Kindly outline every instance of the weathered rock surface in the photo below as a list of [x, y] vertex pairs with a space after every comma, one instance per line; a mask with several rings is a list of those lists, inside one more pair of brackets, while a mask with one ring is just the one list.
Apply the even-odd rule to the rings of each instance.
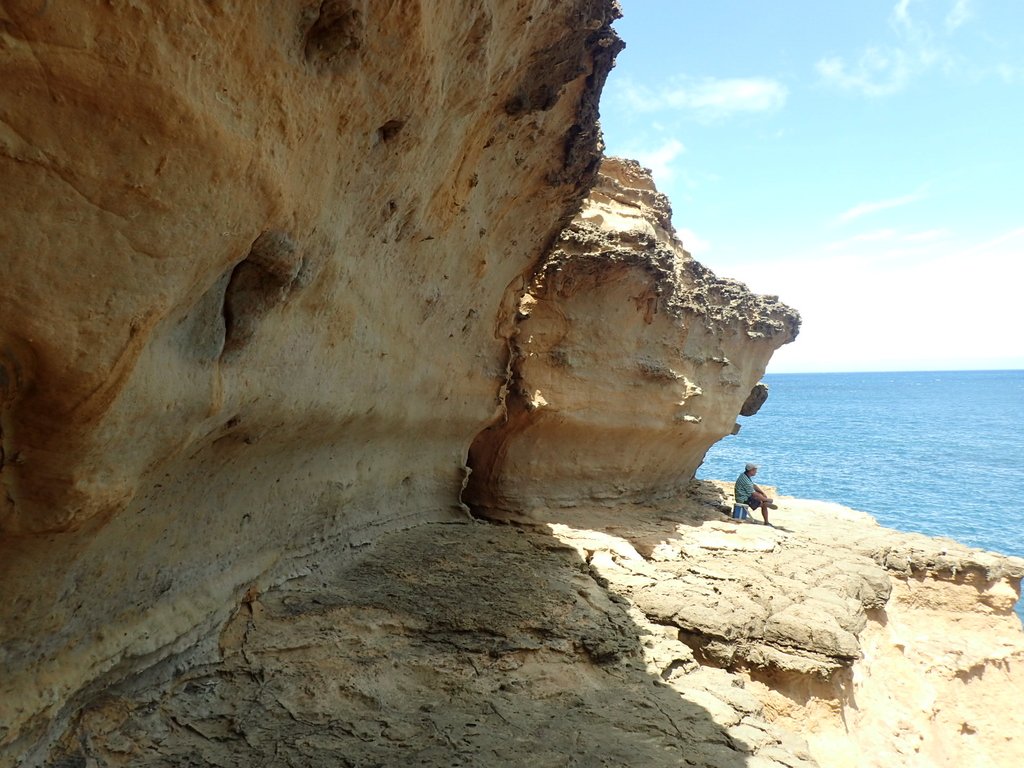
[[546, 526], [560, 540], [575, 547], [601, 585], [630, 603], [635, 622], [649, 631], [646, 651], [649, 668], [692, 701], [693, 674], [704, 675], [710, 668], [732, 672], [726, 679], [763, 705], [760, 716], [806, 738], [811, 755], [823, 766], [1011, 767], [1024, 763], [1024, 713], [1011, 704], [1024, 683], [1024, 633], [1014, 609], [1024, 571], [1024, 561], [968, 548], [955, 542], [881, 528], [868, 515], [833, 504], [775, 496], [781, 507], [772, 514], [775, 527], [733, 522], [722, 515], [731, 485], [693, 484], [690, 497], [659, 505], [586, 505], [535, 510], [518, 518], [521, 524]]
[[506, 418], [481, 434], [473, 444], [467, 501], [491, 516], [554, 504], [577, 505], [582, 499], [643, 502], [678, 494], [691, 479], [709, 447], [732, 431], [741, 408], [755, 411], [767, 393], [759, 381], [774, 350], [797, 337], [799, 315], [773, 297], [757, 296], [737, 281], [720, 279], [691, 258], [672, 230], [669, 201], [655, 189], [648, 172], [632, 161], [606, 158], [594, 188], [537, 271], [520, 303], [511, 364], [512, 377], [506, 400]]
[[1012, 704], [1024, 687], [1024, 633], [1014, 607], [1019, 597], [1024, 561], [967, 548], [951, 540], [897, 533], [877, 526], [872, 519], [839, 506], [784, 498], [776, 518], [791, 522], [792, 534], [845, 557], [845, 549], [885, 567], [893, 586], [886, 604], [867, 612], [868, 624], [858, 636], [860, 655], [849, 670], [833, 678], [838, 691], [829, 696], [802, 680], [766, 675], [761, 690], [767, 707], [779, 715], [775, 722], [798, 725], [821, 763], [837, 767], [898, 765], [919, 768], [989, 767], [1010, 768], [1024, 763], [1024, 711]]
[[0, 604], [0, 749], [12, 751], [42, 735], [100, 680], [110, 681], [191, 644], [216, 626], [249, 583], [269, 584], [304, 568], [310, 554], [420, 522], [464, 516], [459, 499], [470, 441], [496, 413], [507, 365], [507, 333], [521, 286], [591, 184], [600, 156], [597, 97], [620, 44], [609, 25], [619, 12], [612, 0], [440, 1], [288, 0], [283, 2], [53, 3], [13, 0], [0, 4], [0, 177], [4, 180], [0, 234], [0, 576], [5, 598]]
[[[731, 524], [719, 516], [720, 490], [703, 484], [682, 495], [707, 448], [765, 400], [758, 381], [772, 352], [797, 334], [796, 313], [694, 263], [671, 230], [668, 203], [637, 164], [609, 159], [590, 197], [600, 158], [596, 100], [620, 44], [609, 26], [619, 10], [612, 0], [320, 1], [72, 4], [11, 1], [0, 4], [0, 171], [4, 184], [0, 262], [0, 766], [347, 765], [687, 765], [742, 768], [866, 765], [1021, 765], [1022, 721], [1010, 706], [1021, 687], [1023, 637], [1013, 612], [1024, 563], [881, 529], [854, 511], [784, 500], [776, 529]], [[464, 502], [514, 524], [470, 522]]]
[[[720, 768], [842, 766], [1015, 766], [1024, 754], [1022, 715], [985, 704], [992, 699], [1008, 701], [1024, 675], [1024, 639], [1011, 608], [1024, 563], [945, 542], [881, 529], [867, 516], [837, 506], [782, 498], [776, 528], [726, 521], [717, 510], [721, 498], [713, 484], [694, 484], [689, 496], [655, 508], [630, 505], [553, 508], [544, 522], [533, 516], [522, 525], [431, 525], [384, 536], [356, 554], [340, 551], [279, 588], [247, 595], [215, 640], [91, 701], [51, 753], [47, 763], [150, 766], [263, 764], [322, 765], [694, 765]], [[946, 591], [961, 595], [955, 613], [906, 597], [924, 590], [947, 606]]]
[[[667, 682], [644, 655], [667, 642], [616, 593], [601, 587], [575, 549], [547, 530], [473, 523], [464, 525], [430, 525], [384, 537], [354, 559], [346, 553], [265, 594], [247, 598], [221, 634], [216, 653], [175, 663], [172, 684], [143, 684], [110, 691], [87, 708], [48, 759], [54, 765], [163, 766], [200, 765], [428, 765], [519, 766], [610, 765], [809, 768], [815, 764], [799, 738], [769, 723], [759, 702], [724, 672], [690, 665]], [[675, 641], [676, 652], [689, 659], [686, 647]]]

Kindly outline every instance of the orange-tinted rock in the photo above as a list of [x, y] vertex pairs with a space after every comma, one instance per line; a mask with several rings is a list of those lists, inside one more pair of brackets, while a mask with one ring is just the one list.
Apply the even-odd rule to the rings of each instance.
[[737, 415], [759, 381], [774, 350], [797, 336], [798, 315], [775, 298], [754, 295], [738, 282], [719, 278], [690, 257], [672, 230], [668, 200], [656, 190], [647, 172], [634, 162], [610, 158], [603, 161], [598, 183], [535, 275], [519, 308], [505, 417], [480, 435], [473, 445], [467, 501], [493, 515], [552, 504], [569, 506], [596, 500], [642, 502], [677, 494], [689, 482], [710, 446], [732, 431]]
[[4, 190], [0, 248], [0, 401], [3, 447], [0, 501], [0, 644], [5, 672], [0, 681], [0, 744], [39, 737], [77, 691], [97, 680], [112, 680], [190, 643], [217, 624], [251, 583], [272, 583], [304, 568], [318, 549], [359, 546], [381, 531], [465, 514], [459, 500], [469, 442], [491, 418], [504, 378], [506, 342], [495, 330], [513, 310], [519, 287], [588, 189], [599, 160], [597, 97], [620, 44], [609, 26], [619, 11], [611, 0], [511, 2], [306, 2], [43, 3], [14, 1], [0, 8], [0, 173]]

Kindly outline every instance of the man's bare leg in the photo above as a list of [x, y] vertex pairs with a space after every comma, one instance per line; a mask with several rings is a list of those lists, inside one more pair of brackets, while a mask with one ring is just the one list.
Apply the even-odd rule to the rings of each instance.
[[773, 500], [767, 497], [762, 493], [756, 491], [752, 496], [758, 503], [758, 508], [760, 509], [765, 525], [771, 525], [768, 518], [768, 509], [775, 509], [778, 507], [773, 502]]

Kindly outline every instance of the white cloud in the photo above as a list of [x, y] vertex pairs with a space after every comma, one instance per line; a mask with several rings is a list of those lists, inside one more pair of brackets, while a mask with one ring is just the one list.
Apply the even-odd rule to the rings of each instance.
[[[879, 249], [879, 243], [865, 239], [859, 247], [832, 254], [819, 250], [765, 263], [759, 260], [735, 266], [730, 271], [756, 292], [774, 294], [801, 313], [803, 323], [798, 339], [773, 355], [772, 371], [906, 370], [975, 367], [1018, 367], [1024, 363], [1024, 354], [1018, 336], [1016, 281], [1007, 278], [1007, 267], [1024, 259], [1024, 226], [974, 242], [959, 240], [940, 229], [893, 235], [893, 242], [923, 240], [914, 251], [901, 257], [898, 250]], [[836, 274], [842, 275], [841, 285], [835, 283]]]
[[635, 159], [642, 165], [650, 170], [657, 186], [666, 183], [673, 179], [675, 174], [672, 164], [679, 156], [685, 152], [685, 147], [682, 142], [674, 138], [666, 141], [660, 146], [649, 150], [644, 150], [628, 153], [629, 156]]
[[696, 257], [712, 251], [712, 246], [710, 242], [702, 238], [690, 229], [684, 228], [677, 230], [677, 234], [681, 240], [686, 251]]
[[913, 62], [905, 51], [895, 48], [886, 51], [876, 48], [868, 48], [852, 66], [839, 57], [828, 57], [818, 61], [816, 67], [819, 73], [826, 81], [845, 89], [859, 91], [869, 96], [885, 96], [901, 91], [907, 85], [915, 69]]
[[933, 228], [935, 229], [926, 230], [901, 236], [901, 239], [906, 242], [929, 242], [946, 238], [951, 234], [949, 230], [944, 228]]
[[898, 0], [897, 5], [893, 8], [892, 17], [895, 22], [908, 27], [912, 24], [909, 13], [909, 7], [911, 0]]
[[1024, 67], [1018, 67], [1004, 63], [997, 66], [995, 69], [996, 74], [1007, 84], [1013, 84], [1020, 80], [1024, 79]]
[[[821, 58], [816, 64], [816, 69], [826, 83], [848, 90], [858, 91], [869, 97], [888, 96], [902, 91], [916, 78], [940, 63], [951, 69], [954, 58], [947, 50], [948, 38], [972, 17], [971, 0], [952, 0], [943, 19], [934, 18], [930, 21], [910, 12], [913, 0], [898, 0], [889, 17], [890, 25], [896, 39], [893, 43], [884, 46], [870, 45], [855, 59], [834, 55]], [[922, 12], [933, 12], [937, 6], [933, 3], [922, 3]], [[943, 26], [943, 34], [934, 32], [937, 26]]]
[[740, 78], [705, 78], [677, 77], [661, 88], [656, 90], [628, 83], [622, 84], [623, 94], [630, 106], [639, 111], [650, 112], [668, 110], [684, 112], [700, 120], [709, 121], [725, 118], [736, 114], [774, 111], [781, 108], [787, 100], [788, 91], [784, 85], [775, 80], [760, 77]]
[[[951, 234], [949, 230], [942, 228], [936, 228], [914, 232], [904, 233], [892, 228], [883, 228], [861, 233], [842, 240], [832, 242], [825, 245], [824, 250], [831, 252], [847, 251], [868, 243], [879, 249], [885, 249], [888, 255], [907, 254], [918, 251], [918, 247], [948, 238]], [[913, 246], [908, 249], [907, 244]]]
[[972, 17], [972, 12], [970, 6], [970, 0], [957, 0], [947, 15], [945, 20], [945, 24], [947, 31], [952, 31], [958, 28], [968, 21]]
[[830, 243], [825, 246], [825, 250], [832, 251], [839, 251], [867, 242], [884, 242], [891, 241], [896, 235], [896, 231], [892, 229], [882, 229], [880, 230], [875, 230], [850, 237], [843, 240]]
[[919, 192], [895, 198], [860, 203], [843, 212], [838, 218], [842, 222], [850, 221], [880, 211], [903, 206], [923, 199], [923, 194]]
[[[1021, 240], [1024, 246], [1024, 227], [1022, 227], [1005, 233], [978, 244], [967, 251], [965, 255], [971, 255], [999, 250], [1001, 246], [1011, 243], [1016, 240]], [[1019, 263], [1024, 253], [1018, 251], [1013, 259], [1013, 263]]]

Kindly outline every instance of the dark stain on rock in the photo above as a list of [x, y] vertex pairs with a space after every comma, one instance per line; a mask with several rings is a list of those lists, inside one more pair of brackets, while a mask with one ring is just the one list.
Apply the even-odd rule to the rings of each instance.
[[220, 276], [203, 294], [172, 329], [172, 337], [175, 347], [183, 359], [199, 365], [209, 364], [217, 360], [223, 351], [226, 332], [223, 308], [226, 290], [231, 276], [230, 272]]
[[590, 30], [589, 34], [572, 36], [534, 54], [528, 63], [518, 86], [504, 106], [507, 114], [516, 117], [533, 112], [549, 110], [556, 104], [563, 88], [576, 78], [588, 71], [588, 62], [592, 62], [579, 121], [574, 128], [594, 123], [590, 118], [596, 118], [596, 102], [616, 54], [625, 46], [609, 25], [622, 14], [617, 5], [595, 0], [578, 0], [567, 12], [564, 24], [568, 29]]
[[[4, 426], [10, 413], [29, 388], [28, 374], [26, 361], [33, 359], [27, 346], [11, 339], [0, 347], [0, 472], [7, 466], [21, 463], [20, 454], [14, 445], [9, 432], [5, 435]], [[12, 508], [15, 502], [8, 490], [7, 497]]]
[[584, 44], [592, 61], [590, 73], [586, 78], [584, 91], [581, 96], [576, 122], [567, 131], [564, 144], [563, 171], [548, 180], [556, 185], [582, 179], [588, 187], [593, 184], [604, 148], [599, 125], [599, 101], [607, 77], [613, 66], [617, 55], [625, 46], [610, 25], [612, 21], [619, 17], [618, 8], [610, 9], [600, 25], [590, 24], [594, 31], [586, 37]]
[[48, 764], [49, 768], [86, 768], [89, 762], [85, 755], [77, 751], [72, 753], [61, 753], [56, 755]]
[[503, 106], [508, 115], [515, 117], [533, 112], [550, 110], [556, 103], [562, 88], [573, 79], [583, 73], [579, 52], [560, 43], [536, 53], [529, 62], [525, 74], [516, 90]]
[[0, 402], [1, 402], [7, 399], [7, 393], [10, 388], [12, 390], [10, 378], [5, 367], [0, 363]]
[[384, 143], [389, 142], [397, 137], [405, 125], [405, 120], [392, 119], [387, 121], [378, 128], [376, 132], [378, 143]]
[[13, 405], [29, 388], [29, 376], [28, 372], [31, 367], [32, 354], [28, 345], [17, 340], [10, 339], [0, 346], [0, 407]]

